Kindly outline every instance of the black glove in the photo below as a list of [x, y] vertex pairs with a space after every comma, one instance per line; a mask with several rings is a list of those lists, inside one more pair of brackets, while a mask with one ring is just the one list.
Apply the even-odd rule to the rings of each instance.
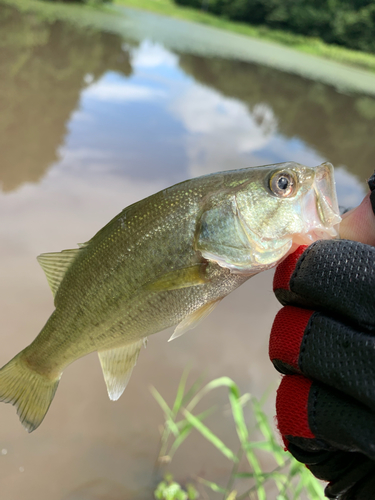
[[319, 241], [308, 247], [301, 247], [278, 266], [275, 276], [274, 287], [276, 296], [285, 307], [277, 315], [272, 329], [270, 343], [270, 357], [277, 369], [285, 374], [278, 391], [276, 407], [279, 429], [283, 437], [286, 448], [300, 461], [306, 464], [314, 475], [329, 482], [325, 491], [327, 498], [339, 498], [343, 500], [369, 500], [375, 498], [375, 247], [351, 241], [339, 240], [335, 241]]

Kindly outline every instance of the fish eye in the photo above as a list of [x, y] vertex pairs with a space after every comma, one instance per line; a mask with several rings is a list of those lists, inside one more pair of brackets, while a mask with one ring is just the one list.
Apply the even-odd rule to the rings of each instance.
[[273, 194], [279, 197], [284, 198], [289, 196], [294, 193], [295, 188], [296, 184], [295, 178], [293, 174], [287, 171], [282, 171], [276, 173], [272, 175], [269, 181], [269, 187]]

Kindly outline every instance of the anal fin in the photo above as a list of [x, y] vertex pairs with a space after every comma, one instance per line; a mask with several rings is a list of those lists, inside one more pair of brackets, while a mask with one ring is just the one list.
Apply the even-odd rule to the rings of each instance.
[[192, 313], [188, 315], [178, 324], [168, 342], [173, 340], [179, 337], [188, 331], [194, 328], [205, 318], [211, 313], [216, 306], [222, 299], [217, 299], [217, 300], [209, 302], [204, 305], [196, 310]]
[[98, 351], [98, 354], [107, 388], [109, 398], [113, 401], [117, 401], [124, 391], [128, 383], [134, 367], [138, 358], [140, 350], [143, 344], [143, 338], [130, 344], [115, 348], [101, 351]]

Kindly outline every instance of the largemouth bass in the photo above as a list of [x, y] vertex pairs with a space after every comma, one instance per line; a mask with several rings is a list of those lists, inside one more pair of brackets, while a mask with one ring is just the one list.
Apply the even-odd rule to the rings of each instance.
[[293, 244], [310, 243], [320, 238], [330, 238], [338, 236], [335, 227], [340, 221], [334, 184], [332, 165], [325, 163], [313, 169], [293, 162], [218, 173], [182, 182], [127, 207], [104, 227], [89, 241], [72, 250], [43, 254], [38, 257], [54, 296], [55, 309], [36, 339], [0, 370], [0, 400], [15, 405], [22, 424], [30, 432], [40, 425], [52, 401], [64, 368], [77, 359], [94, 351], [98, 352], [110, 399], [117, 400], [125, 389], [143, 343], [148, 336], [172, 326], [177, 326], [170, 340], [193, 328], [227, 295], [255, 274], [274, 266], [291, 251]]

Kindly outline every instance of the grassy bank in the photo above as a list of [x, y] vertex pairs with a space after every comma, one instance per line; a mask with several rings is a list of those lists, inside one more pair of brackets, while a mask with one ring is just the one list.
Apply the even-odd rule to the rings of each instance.
[[115, 4], [146, 10], [156, 13], [195, 22], [230, 31], [242, 35], [260, 38], [282, 44], [310, 54], [323, 57], [354, 66], [368, 69], [375, 72], [375, 55], [363, 52], [347, 49], [334, 45], [328, 45], [319, 39], [297, 35], [277, 30], [272, 30], [266, 27], [253, 26], [242, 23], [230, 21], [213, 15], [209, 13], [190, 8], [178, 6], [171, 0], [114, 0]]
[[[163, 469], [172, 461], [177, 449], [181, 458], [181, 447], [192, 431], [197, 432], [201, 439], [207, 440], [212, 446], [212, 450], [223, 455], [231, 466], [226, 473], [221, 474], [220, 484], [198, 476], [192, 478], [195, 485], [186, 483], [186, 491], [167, 474], [166, 479], [159, 483], [155, 491], [155, 498], [162, 500], [194, 500], [198, 498], [211, 498], [211, 492], [221, 493], [223, 500], [243, 500], [251, 498], [255, 500], [266, 500], [268, 492], [273, 491], [279, 500], [290, 500], [302, 497], [313, 500], [323, 500], [324, 496], [322, 486], [304, 465], [300, 463], [279, 445], [266, 415], [262, 409], [262, 403], [248, 393], [242, 395], [236, 383], [228, 377], [220, 377], [204, 385], [202, 376], [187, 389], [186, 385], [188, 373], [185, 369], [178, 387], [174, 403], [170, 406], [158, 391], [153, 386], [150, 390], [164, 413], [164, 424], [162, 430], [158, 457], [154, 471], [154, 477], [160, 476]], [[207, 419], [214, 411], [213, 407], [197, 414], [196, 407], [210, 392], [227, 388], [232, 419], [226, 419], [226, 425], [234, 426], [239, 441], [230, 448], [207, 425]], [[203, 494], [199, 496], [195, 486]]]

